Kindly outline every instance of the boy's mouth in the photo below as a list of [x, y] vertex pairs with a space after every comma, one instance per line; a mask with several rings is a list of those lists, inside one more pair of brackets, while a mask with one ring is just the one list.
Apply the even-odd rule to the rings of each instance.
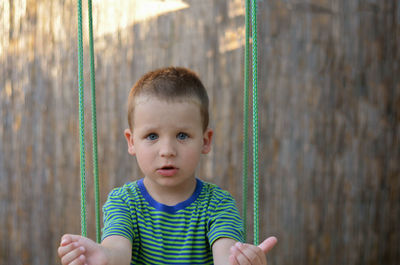
[[157, 170], [158, 173], [164, 176], [171, 176], [177, 173], [178, 170], [179, 169], [173, 166], [167, 165], [169, 166], [164, 166], [158, 169]]

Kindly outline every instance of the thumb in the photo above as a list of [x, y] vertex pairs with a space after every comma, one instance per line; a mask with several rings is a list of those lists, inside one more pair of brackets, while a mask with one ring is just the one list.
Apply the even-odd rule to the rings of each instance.
[[272, 236], [263, 241], [258, 247], [262, 249], [262, 251], [266, 254], [274, 247], [277, 242], [277, 238]]

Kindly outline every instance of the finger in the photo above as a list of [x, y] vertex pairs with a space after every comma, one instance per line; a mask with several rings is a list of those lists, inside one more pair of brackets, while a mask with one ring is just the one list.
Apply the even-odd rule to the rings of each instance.
[[60, 246], [66, 245], [71, 242], [79, 241], [82, 237], [80, 235], [66, 234], [62, 236], [60, 245], [62, 245]]
[[71, 263], [68, 265], [85, 265], [86, 263], [85, 264], [86, 259], [84, 255], [82, 255], [80, 256]]
[[66, 235], [70, 237], [72, 241], [78, 241], [82, 239], [83, 238], [85, 238], [80, 235], [70, 234], [68, 234]]
[[61, 258], [68, 253], [77, 248], [80, 246], [77, 242], [71, 242], [66, 245], [62, 246], [61, 245], [58, 249], [58, 254], [60, 258]]
[[60, 242], [60, 246], [65, 246], [70, 243], [71, 243], [71, 239], [69, 235], [65, 235], [63, 236], [62, 237]]
[[234, 255], [230, 255], [229, 258], [230, 265], [239, 265], [239, 264], [235, 256]]
[[71, 264], [69, 265], [76, 264], [84, 264], [85, 258], [83, 254], [85, 253], [85, 248], [82, 246], [80, 246], [70, 251], [63, 256], [62, 256], [61, 260], [62, 264]]
[[[233, 264], [238, 265], [240, 265], [247, 264], [243, 262], [248, 262], [239, 249], [235, 243], [230, 249], [231, 254], [230, 257], [232, 257]], [[231, 258], [230, 259], [231, 261]]]
[[258, 247], [266, 254], [275, 246], [277, 242], [277, 238], [272, 236], [263, 241]]
[[251, 263], [248, 257], [242, 252], [240, 248], [241, 244], [242, 243], [237, 242], [234, 246], [231, 247], [231, 253], [234, 257], [235, 258], [238, 265], [250, 265]]
[[249, 264], [265, 264], [266, 262], [265, 254], [263, 252], [259, 247], [249, 244], [243, 244], [239, 242], [238, 241], [235, 245], [239, 250], [246, 258], [249, 262]]

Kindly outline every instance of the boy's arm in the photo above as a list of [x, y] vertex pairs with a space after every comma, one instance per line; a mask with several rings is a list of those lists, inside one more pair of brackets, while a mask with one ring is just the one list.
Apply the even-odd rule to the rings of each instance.
[[103, 240], [102, 244], [98, 244], [90, 239], [79, 235], [72, 235], [68, 234], [63, 236], [58, 251], [59, 256], [63, 265], [73, 264], [80, 265], [78, 264], [95, 265], [111, 265], [116, 264], [121, 265], [125, 264], [129, 265], [131, 260], [131, 242], [127, 239], [121, 236], [109, 236]]
[[126, 238], [122, 236], [115, 235], [113, 236], [109, 236], [104, 239], [101, 244], [107, 251], [108, 261], [109, 261], [108, 265], [121, 265], [125, 264], [129, 265], [131, 261], [132, 256], [132, 245], [129, 239]]
[[237, 241], [230, 238], [219, 238], [213, 243], [212, 248], [213, 257], [214, 263], [215, 265], [219, 265], [230, 264], [229, 261], [229, 257], [231, 254], [231, 249], [235, 244]]
[[221, 238], [214, 242], [212, 248], [214, 260], [214, 264], [219, 265], [225, 264], [238, 265], [266, 265], [267, 263], [265, 255], [270, 251], [277, 242], [277, 239], [274, 237], [269, 237], [263, 242], [258, 246], [236, 242], [235, 240], [228, 238]]

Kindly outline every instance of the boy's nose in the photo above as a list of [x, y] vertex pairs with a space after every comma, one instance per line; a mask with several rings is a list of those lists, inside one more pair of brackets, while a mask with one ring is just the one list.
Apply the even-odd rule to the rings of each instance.
[[171, 157], [176, 156], [176, 150], [172, 142], [167, 141], [161, 145], [160, 152], [159, 152], [161, 157]]

